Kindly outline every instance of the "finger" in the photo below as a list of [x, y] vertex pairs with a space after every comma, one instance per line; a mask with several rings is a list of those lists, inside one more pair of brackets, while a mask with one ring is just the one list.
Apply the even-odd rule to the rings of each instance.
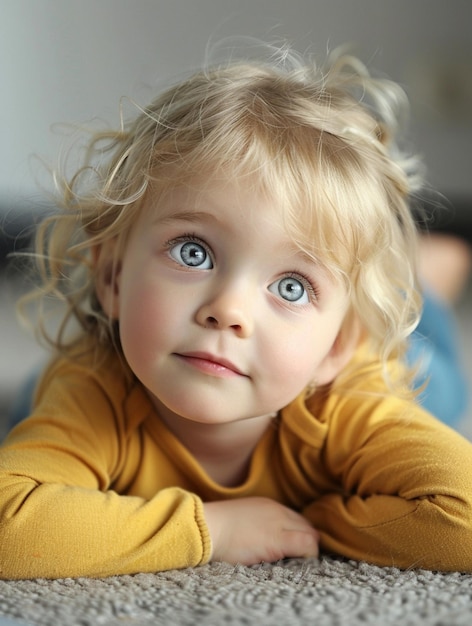
[[319, 554], [319, 535], [313, 528], [308, 531], [304, 531], [288, 530], [284, 532], [284, 552], [286, 557], [311, 557], [316, 558]]
[[299, 513], [291, 509], [287, 508], [287, 518], [291, 523], [287, 526], [287, 530], [290, 529], [295, 530], [299, 529], [301, 530], [305, 529], [306, 530], [310, 529], [314, 530], [312, 525], [310, 521]]

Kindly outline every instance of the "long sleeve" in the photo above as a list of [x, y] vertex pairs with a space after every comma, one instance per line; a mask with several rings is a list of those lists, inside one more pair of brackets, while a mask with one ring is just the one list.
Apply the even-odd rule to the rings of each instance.
[[141, 468], [140, 430], [128, 428], [122, 408], [126, 395], [116, 387], [113, 400], [96, 376], [89, 376], [78, 367], [52, 369], [43, 387], [35, 414], [14, 430], [0, 451], [0, 578], [102, 576], [160, 570], [197, 565], [209, 560], [210, 540], [203, 514], [202, 502], [196, 495], [178, 487], [158, 490], [150, 496], [134, 495], [130, 489], [115, 490], [116, 482], [130, 483]]
[[304, 509], [304, 513], [321, 532], [321, 544], [324, 549], [349, 557], [381, 565], [405, 568], [417, 567], [442, 570], [472, 571], [472, 444], [412, 403], [373, 395], [364, 398], [352, 394], [343, 398], [332, 398], [324, 408], [329, 424], [321, 453], [325, 470], [336, 487], [326, 491]]

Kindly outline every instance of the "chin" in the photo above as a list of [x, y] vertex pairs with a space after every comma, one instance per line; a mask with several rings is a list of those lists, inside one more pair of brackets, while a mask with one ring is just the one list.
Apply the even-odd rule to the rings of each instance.
[[220, 406], [214, 401], [208, 399], [198, 402], [193, 394], [184, 393], [178, 398], [171, 398], [160, 395], [159, 397], [153, 396], [153, 401], [158, 413], [167, 420], [178, 419], [188, 420], [187, 421], [204, 425], [217, 425], [243, 420], [244, 416], [240, 414], [236, 415], [229, 415], [227, 408], [228, 404], [226, 401], [225, 406]]

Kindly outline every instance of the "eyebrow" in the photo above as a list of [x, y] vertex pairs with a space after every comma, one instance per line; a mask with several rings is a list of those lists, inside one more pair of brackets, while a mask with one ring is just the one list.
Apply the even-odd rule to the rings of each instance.
[[156, 224], [179, 222], [196, 222], [194, 223], [203, 222], [219, 222], [218, 218], [213, 214], [202, 211], [187, 211], [183, 210], [183, 211], [174, 212], [168, 215], [159, 216], [151, 223]]

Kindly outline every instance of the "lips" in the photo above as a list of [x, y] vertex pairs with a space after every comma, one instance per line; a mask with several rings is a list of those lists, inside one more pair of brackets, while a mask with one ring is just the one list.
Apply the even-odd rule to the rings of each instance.
[[188, 352], [184, 353], [174, 353], [177, 357], [185, 362], [189, 365], [203, 372], [220, 377], [239, 376], [247, 376], [236, 365], [227, 359], [204, 352]]

